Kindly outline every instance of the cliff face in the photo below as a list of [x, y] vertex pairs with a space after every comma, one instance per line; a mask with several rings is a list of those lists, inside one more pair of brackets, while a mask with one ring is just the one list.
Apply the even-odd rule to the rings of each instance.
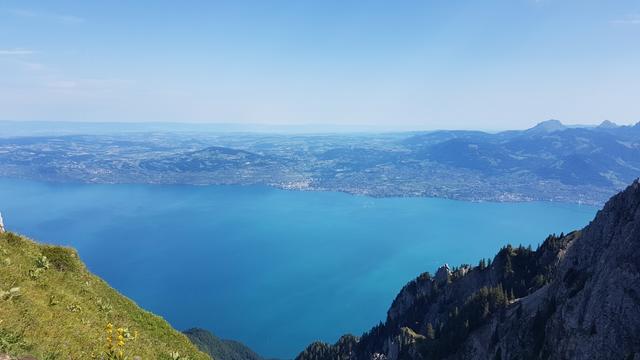
[[352, 340], [349, 347], [344, 347], [344, 341], [331, 345], [315, 343], [298, 356], [298, 360], [351, 359], [356, 360], [385, 359], [640, 359], [640, 184], [636, 181], [624, 191], [610, 199], [592, 222], [582, 230], [565, 235], [548, 237], [538, 249], [505, 247], [489, 262], [482, 260], [478, 266], [441, 267], [434, 277], [426, 273], [404, 286], [388, 311], [387, 320], [359, 338]]

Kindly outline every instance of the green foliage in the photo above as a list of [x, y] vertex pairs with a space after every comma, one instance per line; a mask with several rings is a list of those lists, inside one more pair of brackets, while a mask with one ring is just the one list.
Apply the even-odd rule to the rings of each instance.
[[30, 350], [32, 348], [30, 344], [26, 341], [21, 333], [14, 332], [4, 328], [0, 327], [0, 353], [11, 353]]
[[6, 243], [12, 246], [16, 246], [21, 244], [24, 241], [23, 238], [16, 234], [12, 232], [7, 232], [3, 234], [5, 239]]
[[36, 268], [45, 270], [49, 269], [50, 263], [47, 257], [43, 255], [42, 255], [36, 258]]
[[55, 269], [59, 271], [67, 271], [71, 272], [76, 271], [81, 267], [80, 262], [74, 250], [67, 248], [55, 246], [43, 246], [42, 253], [44, 257], [46, 257], [53, 267]]
[[46, 256], [42, 255], [41, 255], [36, 258], [35, 263], [35, 267], [29, 270], [28, 275], [29, 273], [29, 277], [33, 280], [38, 280], [44, 272], [44, 271], [48, 270], [50, 266], [50, 264]]
[[[508, 303], [508, 298], [502, 286], [495, 287], [483, 287], [468, 298], [460, 310], [456, 307], [449, 315], [448, 321], [442, 325], [437, 337], [430, 341], [428, 340], [421, 344], [421, 352], [425, 358], [441, 358], [454, 352], [457, 347], [461, 344], [469, 333], [480, 326], [496, 312], [506, 307]], [[431, 339], [428, 335], [426, 339]]]
[[546, 283], [548, 274], [546, 269], [541, 266], [538, 253], [529, 247], [520, 246], [516, 248], [509, 245], [501, 250], [496, 257], [494, 264], [499, 270], [502, 278], [500, 283], [507, 292], [511, 300], [525, 296], [542, 286]]
[[487, 268], [487, 264], [485, 259], [483, 258], [482, 258], [479, 263], [478, 268], [479, 270], [483, 270]]

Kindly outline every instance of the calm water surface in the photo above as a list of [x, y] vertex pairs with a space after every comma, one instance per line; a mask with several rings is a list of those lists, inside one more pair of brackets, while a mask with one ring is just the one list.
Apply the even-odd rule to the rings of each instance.
[[552, 203], [477, 203], [425, 198], [395, 198], [377, 199], [330, 192], [293, 192], [261, 187], [220, 186], [92, 185], [64, 185], [0, 179], [0, 207], [8, 228], [41, 241], [75, 247], [90, 269], [143, 307], [164, 317], [176, 328], [204, 327], [223, 337], [240, 340], [266, 356], [292, 358], [312, 340], [334, 341], [343, 333], [359, 334], [385, 318], [387, 308], [401, 287], [421, 272], [434, 270], [441, 264], [477, 263], [480, 258], [492, 256], [504, 243], [537, 245], [550, 233], [566, 232], [585, 226], [597, 211], [593, 207]]

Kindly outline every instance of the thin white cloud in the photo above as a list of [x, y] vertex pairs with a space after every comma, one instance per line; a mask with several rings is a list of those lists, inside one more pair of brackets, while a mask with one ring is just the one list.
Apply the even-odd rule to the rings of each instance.
[[13, 15], [17, 17], [37, 19], [67, 24], [77, 24], [85, 22], [85, 19], [77, 16], [71, 15], [54, 13], [33, 11], [25, 9], [11, 9], [7, 11]]
[[109, 78], [89, 78], [67, 79], [59, 79], [50, 79], [45, 85], [47, 88], [55, 90], [74, 90], [76, 89], [86, 91], [109, 91], [126, 87], [131, 86], [133, 82], [125, 79]]
[[22, 64], [27, 70], [34, 71], [41, 71], [45, 69], [47, 67], [43, 64], [34, 62], [22, 62]]
[[18, 48], [14, 48], [16, 49], [0, 49], [0, 55], [11, 55], [15, 56], [26, 55], [30, 55], [35, 53], [35, 51], [28, 49]]
[[51, 82], [47, 84], [47, 87], [55, 89], [72, 89], [76, 88], [80, 85], [77, 81], [65, 80], [57, 80]]
[[640, 14], [631, 14], [633, 15], [629, 15], [622, 19], [619, 19], [611, 21], [612, 24], [623, 25], [640, 25]]

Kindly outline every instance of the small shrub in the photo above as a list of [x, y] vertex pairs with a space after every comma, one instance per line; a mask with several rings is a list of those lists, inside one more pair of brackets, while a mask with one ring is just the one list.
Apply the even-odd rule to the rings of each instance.
[[50, 263], [46, 256], [42, 255], [36, 259], [36, 266], [38, 269], [42, 269], [46, 270], [49, 269], [50, 265]]
[[30, 278], [33, 280], [37, 280], [42, 274], [44, 271], [44, 269], [42, 268], [37, 268], [33, 269], [30, 269], [28, 273]]
[[30, 345], [24, 339], [22, 333], [13, 332], [6, 329], [0, 328], [0, 353], [17, 352], [23, 350], [30, 350]]
[[78, 268], [78, 261], [77, 257], [74, 252], [70, 249], [54, 246], [48, 246], [43, 249], [42, 254], [46, 257], [50, 264], [53, 268], [59, 271], [76, 271]]
[[98, 298], [96, 302], [99, 310], [103, 312], [111, 312], [113, 308], [112, 305], [107, 302], [101, 298]]
[[13, 246], [19, 245], [23, 243], [25, 241], [20, 236], [12, 232], [6, 232], [4, 235], [5, 240], [6, 238], [7, 243]]
[[67, 306], [67, 310], [71, 312], [80, 312], [82, 311], [82, 307], [76, 304], [71, 304]]

